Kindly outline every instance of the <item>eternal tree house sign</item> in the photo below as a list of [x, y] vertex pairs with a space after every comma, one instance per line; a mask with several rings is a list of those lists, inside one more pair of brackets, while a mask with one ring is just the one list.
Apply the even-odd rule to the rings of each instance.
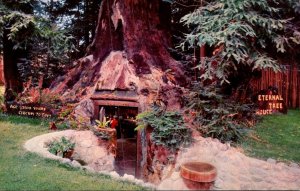
[[270, 87], [266, 90], [262, 90], [256, 97], [256, 101], [258, 105], [258, 109], [256, 112], [256, 114], [261, 115], [267, 115], [278, 112], [283, 113], [287, 113], [287, 109], [283, 99], [282, 95], [280, 95], [275, 87]]
[[17, 115], [29, 117], [36, 118], [50, 118], [54, 116], [52, 111], [47, 107], [39, 104], [30, 103], [26, 104], [22, 104], [12, 103], [13, 104], [8, 104], [6, 105], [7, 113]]

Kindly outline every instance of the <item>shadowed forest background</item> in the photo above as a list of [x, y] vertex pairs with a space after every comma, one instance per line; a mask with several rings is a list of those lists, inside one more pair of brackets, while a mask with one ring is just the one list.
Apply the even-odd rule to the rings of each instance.
[[[118, 189], [144, 189], [140, 179], [160, 186], [167, 182], [173, 188], [182, 183], [178, 168], [183, 160], [206, 160], [215, 164], [220, 174], [215, 181], [219, 188], [266, 189], [277, 187], [293, 188], [298, 186], [300, 132], [299, 119], [300, 97], [300, 0], [0, 0], [0, 148], [0, 189]], [[23, 144], [41, 134], [46, 139], [36, 145], [34, 141], [30, 146], [41, 146], [40, 150], [49, 155], [69, 162], [62, 164], [25, 151]], [[113, 179], [107, 176], [87, 173], [87, 165], [93, 165], [99, 174], [108, 169]], [[76, 144], [72, 140], [71, 133], [85, 133]], [[49, 143], [47, 139], [58, 132], [62, 137]], [[87, 146], [81, 148], [82, 154], [76, 151], [78, 145]], [[264, 173], [273, 175], [264, 179]], [[139, 185], [124, 181], [130, 179]], [[94, 151], [94, 146], [102, 151]], [[247, 156], [263, 159], [258, 160]]]
[[[21, 0], [1, 0], [0, 5], [0, 13], [1, 53], [3, 58], [5, 85], [5, 102], [44, 102], [56, 108], [79, 102], [90, 94], [91, 88], [123, 90], [138, 89], [138, 94], [142, 95], [157, 94], [160, 99], [150, 98], [146, 105], [152, 101], [169, 110], [168, 105], [177, 105], [192, 116], [194, 125], [202, 133], [225, 140], [237, 140], [243, 128], [254, 125], [256, 119], [253, 98], [256, 94], [251, 87], [253, 79], [260, 78], [262, 69], [270, 69], [274, 71], [282, 71], [282, 65], [299, 66], [299, 45], [300, 41], [299, 24], [300, 3], [296, 0], [282, 1], [265, 0], [261, 1], [229, 1], [225, 0], [215, 1], [173, 0], [163, 1], [127, 0], [123, 2], [110, 0], [100, 1], [76, 0], [53, 1]], [[102, 72], [107, 73], [114, 68], [109, 68], [105, 71], [104, 62], [112, 52], [122, 51], [123, 58], [131, 64], [135, 75], [125, 73], [122, 77], [98, 75]], [[126, 84], [128, 78], [142, 78], [150, 74], [154, 83], [166, 84], [158, 89], [146, 86], [147, 79], [142, 82], [146, 84]], [[185, 88], [184, 93], [169, 87], [167, 83]], [[100, 82], [111, 78], [117, 80], [113, 83], [107, 84]], [[177, 98], [176, 100], [169, 100], [163, 92]]]

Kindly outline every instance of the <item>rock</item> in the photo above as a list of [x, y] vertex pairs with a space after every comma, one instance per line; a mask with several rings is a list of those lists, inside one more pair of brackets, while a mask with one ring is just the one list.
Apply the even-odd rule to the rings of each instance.
[[86, 147], [87, 148], [91, 147], [93, 143], [92, 140], [85, 140], [81, 142], [80, 145], [82, 147]]
[[289, 165], [288, 167], [285, 163], [282, 162], [280, 162], [276, 164], [277, 171], [278, 170], [288, 170], [289, 169]]
[[227, 146], [229, 145], [223, 144], [219, 144], [218, 147], [219, 150], [223, 151], [227, 151], [230, 147]]
[[124, 174], [123, 178], [127, 180], [132, 182], [135, 181], [135, 177], [132, 175]]
[[84, 120], [84, 122], [89, 123], [90, 123], [90, 119], [94, 116], [94, 105], [92, 100], [90, 99], [84, 99], [75, 107], [74, 112], [74, 116], [78, 119]]
[[141, 185], [145, 184], [143, 183], [145, 182], [139, 179], [135, 179], [135, 183]]
[[[76, 144], [74, 150], [73, 159], [82, 161], [88, 165], [91, 166], [97, 170], [106, 170], [110, 171], [113, 169], [112, 166], [114, 159], [107, 155], [107, 151], [105, 147], [100, 145], [98, 145], [98, 138], [90, 131], [80, 131], [75, 134], [74, 139]], [[111, 162], [107, 161], [111, 160]]]
[[177, 163], [174, 169], [175, 172], [179, 172], [180, 170], [180, 165], [178, 164], [177, 166]]
[[242, 189], [240, 190], [251, 190], [252, 189], [252, 185], [248, 183], [244, 184], [242, 184], [240, 188]]
[[255, 183], [260, 182], [262, 182], [263, 181], [263, 177], [258, 176], [254, 176], [251, 178]]
[[270, 158], [266, 160], [268, 161], [267, 162], [271, 164], [276, 164], [276, 160], [271, 158]]
[[201, 136], [196, 136], [195, 138], [194, 136], [194, 140], [197, 142], [203, 141], [204, 138]]
[[243, 182], [250, 182], [251, 181], [249, 176], [245, 175], [241, 175], [239, 178], [240, 181]]
[[78, 168], [82, 167], [80, 163], [78, 161], [74, 160], [71, 162], [71, 165], [76, 168]]
[[223, 187], [224, 181], [218, 178], [217, 178], [214, 184], [214, 187], [218, 189], [221, 189]]
[[163, 181], [158, 185], [157, 190], [171, 190], [173, 186], [174, 183], [175, 182], [170, 179], [167, 179]]
[[145, 183], [141, 186], [147, 187], [153, 190], [156, 189], [156, 186], [150, 183]]
[[99, 158], [103, 158], [103, 157], [107, 156], [107, 152], [106, 148], [99, 146], [93, 146], [95, 147], [91, 147], [88, 151], [87, 153], [90, 155], [90, 158], [95, 159]]
[[173, 172], [173, 174], [171, 176], [171, 180], [176, 181], [177, 181], [180, 177], [181, 179], [180, 174], [179, 172]]
[[259, 176], [263, 177], [266, 176], [266, 172], [260, 168], [256, 167], [252, 167], [254, 168], [250, 168], [249, 171], [253, 176]]
[[115, 171], [113, 171], [109, 173], [111, 177], [115, 179], [119, 179], [120, 177], [120, 175]]
[[96, 172], [92, 167], [88, 166], [83, 166], [83, 170], [84, 169], [91, 173], [96, 173]]
[[299, 168], [299, 165], [296, 163], [290, 163], [290, 165], [289, 166], [293, 168]]
[[99, 158], [93, 161], [90, 165], [92, 167], [98, 171], [107, 171], [109, 172], [114, 170], [114, 163], [113, 165], [114, 157], [112, 155], [108, 155], [106, 156], [105, 156], [101, 158]]
[[172, 165], [168, 165], [164, 167], [162, 171], [162, 180], [163, 180], [170, 177], [173, 171], [174, 167]]
[[61, 160], [60, 161], [64, 164], [71, 164], [71, 160], [66, 158], [61, 158]]

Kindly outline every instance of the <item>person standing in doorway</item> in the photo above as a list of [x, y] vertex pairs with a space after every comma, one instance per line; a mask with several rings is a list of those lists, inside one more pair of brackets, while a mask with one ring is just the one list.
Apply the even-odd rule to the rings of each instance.
[[112, 120], [110, 122], [110, 127], [114, 129], [116, 129], [118, 125], [118, 121], [117, 116], [113, 116]]

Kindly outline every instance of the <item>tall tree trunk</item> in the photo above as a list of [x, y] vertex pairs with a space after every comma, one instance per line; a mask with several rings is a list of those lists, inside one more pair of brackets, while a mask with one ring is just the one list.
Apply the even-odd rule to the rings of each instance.
[[[18, 63], [23, 61], [27, 58], [30, 47], [26, 47], [26, 49], [20, 49], [13, 47], [17, 44], [8, 38], [10, 31], [9, 29], [13, 24], [14, 21], [9, 21], [4, 24], [3, 31], [3, 58], [5, 86], [5, 101], [13, 101], [18, 93], [22, 92], [23, 88], [23, 85], [18, 68]], [[20, 11], [26, 14], [33, 14], [33, 1], [23, 2], [10, 2], [8, 1], [4, 3], [9, 7], [12, 7], [12, 10]], [[18, 35], [23, 35], [28, 28], [22, 28], [18, 33]]]
[[135, 91], [140, 97], [140, 103], [143, 105], [149, 105], [155, 98], [158, 92], [166, 91], [160, 96], [166, 104], [175, 106], [174, 102], [180, 102], [172, 99], [179, 95], [167, 92], [180, 92], [177, 87], [186, 85], [187, 81], [179, 63], [170, 56], [168, 49], [171, 45], [171, 36], [168, 30], [170, 27], [170, 16], [171, 10], [169, 5], [159, 0], [104, 0], [101, 5], [99, 13], [98, 23], [94, 40], [88, 49], [89, 56], [79, 60], [74, 68], [65, 76], [52, 84], [53, 91], [63, 93], [65, 98], [77, 101], [83, 97], [90, 97], [96, 90], [128, 90]]
[[[88, 24], [89, 22], [89, 5], [90, 7], [89, 2], [90, 1], [86, 0], [84, 2], [84, 8], [83, 21], [87, 22]], [[84, 35], [85, 47], [87, 47], [90, 43], [90, 26], [88, 25], [86, 25], [83, 30], [84, 30]]]
[[8, 30], [4, 28], [3, 41], [3, 62], [4, 68], [3, 66], [4, 71], [5, 91], [5, 100], [8, 101], [13, 101], [15, 98], [17, 93], [20, 93], [22, 90], [22, 83], [18, 69], [17, 64], [19, 60], [22, 56], [22, 51], [13, 49], [14, 45], [12, 41], [8, 39]]
[[4, 85], [4, 80], [3, 65], [3, 58], [1, 54], [0, 57], [0, 85]]

